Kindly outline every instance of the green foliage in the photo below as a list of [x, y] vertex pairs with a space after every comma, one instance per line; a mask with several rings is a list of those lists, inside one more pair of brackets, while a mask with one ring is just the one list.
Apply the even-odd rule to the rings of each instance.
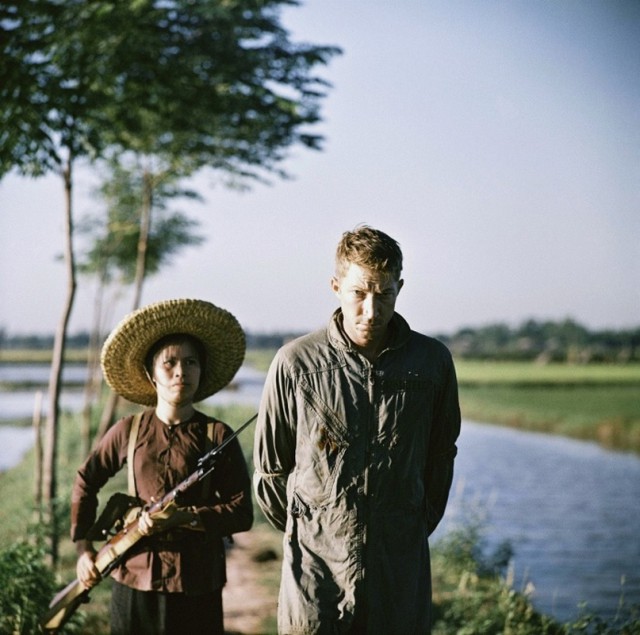
[[322, 139], [305, 128], [319, 121], [319, 102], [328, 84], [312, 73], [313, 67], [326, 64], [340, 49], [291, 42], [279, 21], [279, 8], [296, 4], [288, 0], [258, 2], [211, 0], [160, 2], [145, 0], [90, 2], [83, 0], [36, 0], [1, 3], [0, 12], [1, 52], [0, 59], [0, 175], [15, 167], [28, 174], [44, 174], [79, 156], [102, 157], [106, 149], [119, 147], [144, 155], [189, 158], [192, 172], [203, 164], [239, 176], [255, 176], [258, 168], [272, 172], [283, 157], [283, 149], [294, 143], [317, 149]]
[[[319, 121], [319, 105], [328, 84], [313, 73], [339, 52], [339, 48], [292, 43], [279, 20], [279, 8], [297, 4], [294, 0], [239, 1], [233, 0], [139, 0], [94, 2], [87, 0], [33, 0], [25, 3], [12, 0], [0, 4], [0, 178], [15, 169], [23, 175], [38, 176], [52, 172], [62, 175], [66, 193], [65, 250], [69, 289], [56, 337], [50, 390], [53, 400], [47, 420], [48, 436], [46, 468], [54, 473], [58, 430], [59, 390], [66, 333], [75, 297], [76, 282], [72, 207], [73, 173], [78, 158], [96, 159], [130, 153], [145, 158], [146, 166], [156, 158], [166, 171], [179, 171], [179, 176], [190, 176], [204, 166], [222, 172], [231, 180], [259, 179], [265, 173], [287, 176], [279, 166], [289, 146], [296, 144], [319, 150], [322, 138], [307, 129]], [[151, 187], [142, 206], [146, 219], [141, 222], [135, 306], [141, 293], [151, 205]], [[46, 500], [56, 499], [57, 474], [46, 473]], [[52, 552], [55, 558], [57, 537], [53, 531]], [[184, 217], [177, 228], [186, 229]]]
[[612, 620], [606, 620], [585, 611], [580, 617], [570, 624], [565, 625], [561, 635], [640, 635], [640, 605], [630, 606], [626, 606], [622, 600], [618, 612]]
[[259, 371], [266, 373], [272, 361], [276, 351], [276, 348], [254, 348], [248, 347], [245, 359], [245, 363]]
[[507, 565], [502, 556], [509, 558], [511, 551], [509, 545], [502, 545], [491, 557], [482, 554], [477, 527], [460, 530], [454, 530], [443, 538], [435, 547], [433, 555], [434, 585], [441, 588], [434, 606], [435, 619], [434, 635], [548, 635], [561, 633], [560, 627], [548, 617], [535, 611], [527, 596], [512, 589], [498, 571]]
[[107, 166], [107, 172], [97, 194], [106, 203], [107, 214], [104, 219], [102, 213], [84, 220], [78, 230], [89, 239], [90, 245], [79, 268], [83, 273], [96, 274], [104, 284], [116, 278], [126, 285], [134, 281], [141, 233], [141, 212], [146, 186], [151, 188], [150, 202], [153, 209], [153, 219], [146, 242], [145, 263], [145, 278], [155, 274], [183, 247], [202, 244], [203, 238], [192, 231], [198, 224], [178, 211], [168, 211], [169, 203], [179, 198], [202, 200], [197, 193], [179, 186], [179, 177], [171, 173], [150, 174], [134, 163], [127, 166], [112, 160]]
[[0, 551], [0, 610], [0, 635], [29, 634], [39, 632], [38, 621], [45, 611], [54, 594], [55, 582], [53, 574], [44, 562], [44, 550], [25, 541], [21, 541]]
[[582, 439], [594, 440], [609, 448], [640, 452], [640, 402], [637, 396], [640, 389], [640, 363], [579, 365], [558, 363], [540, 365], [530, 362], [496, 361], [460, 359], [456, 361], [462, 411], [466, 419], [496, 423], [527, 430], [546, 432]]
[[601, 362], [625, 362], [640, 359], [640, 328], [615, 331], [592, 331], [571, 319], [560, 321], [539, 321], [530, 319], [515, 328], [502, 323], [473, 328], [467, 327], [459, 330], [453, 334], [440, 336], [458, 358], [504, 360], [531, 360], [536, 359], [542, 362], [563, 361], [574, 363]]
[[560, 633], [559, 627], [549, 618], [536, 612], [526, 595], [514, 591], [505, 577], [512, 554], [512, 549], [509, 543], [502, 544], [489, 553], [484, 538], [484, 519], [481, 511], [465, 509], [460, 523], [452, 527], [432, 548], [432, 570], [433, 584], [436, 591], [434, 606], [435, 620], [434, 635], [496, 635], [500, 634], [519, 635], [540, 635]]

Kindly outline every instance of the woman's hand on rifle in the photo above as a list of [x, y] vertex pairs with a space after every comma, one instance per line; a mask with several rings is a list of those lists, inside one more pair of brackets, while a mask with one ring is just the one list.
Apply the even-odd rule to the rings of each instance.
[[89, 589], [99, 583], [101, 579], [101, 575], [95, 564], [95, 559], [96, 553], [91, 542], [80, 540], [77, 545], [80, 555], [77, 562], [76, 569], [76, 575], [78, 580], [84, 588]]
[[139, 518], [138, 525], [138, 529], [142, 535], [149, 535], [179, 527], [184, 527], [197, 530], [203, 528], [199, 515], [194, 508], [182, 507], [176, 506], [175, 501], [171, 501], [164, 509], [150, 513], [148, 510], [143, 510]]

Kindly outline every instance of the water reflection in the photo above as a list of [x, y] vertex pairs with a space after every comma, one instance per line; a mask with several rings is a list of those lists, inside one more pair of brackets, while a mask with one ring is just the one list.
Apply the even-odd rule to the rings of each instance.
[[0, 426], [0, 472], [7, 470], [20, 462], [25, 454], [33, 445], [35, 440], [34, 431], [30, 428], [18, 428], [11, 426]]

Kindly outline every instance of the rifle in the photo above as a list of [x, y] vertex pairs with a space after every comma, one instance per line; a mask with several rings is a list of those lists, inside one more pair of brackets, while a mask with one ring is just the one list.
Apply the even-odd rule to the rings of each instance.
[[[110, 538], [96, 554], [95, 564], [103, 579], [119, 564], [128, 550], [144, 537], [138, 529], [138, 519], [143, 508], [137, 508], [138, 510], [133, 519], [129, 513], [126, 521], [121, 524], [122, 528]], [[89, 601], [89, 594], [91, 589], [87, 589], [76, 579], [59, 592], [52, 600], [46, 613], [40, 620], [40, 625], [45, 632], [56, 633], [69, 619], [81, 604]], [[199, 459], [197, 469], [160, 500], [144, 507], [150, 514], [161, 512], [176, 501], [177, 497], [196, 483], [202, 480], [214, 470], [217, 457], [228, 444], [232, 441], [250, 424], [257, 418], [257, 413], [220, 444], [208, 452]], [[103, 534], [107, 533], [103, 526], [96, 530], [96, 526], [102, 525], [104, 521], [99, 520], [89, 533], [95, 537], [97, 531]], [[112, 510], [106, 511], [100, 517], [112, 516]], [[130, 505], [125, 504], [125, 508], [131, 509]], [[108, 502], [107, 508], [112, 506]]]

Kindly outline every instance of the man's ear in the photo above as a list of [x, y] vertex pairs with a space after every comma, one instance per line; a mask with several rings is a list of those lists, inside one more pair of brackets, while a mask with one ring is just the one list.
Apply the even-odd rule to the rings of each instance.
[[336, 295], [338, 295], [340, 290], [340, 283], [337, 277], [333, 276], [330, 281], [330, 284], [333, 291]]
[[402, 288], [404, 284], [404, 280], [402, 279], [401, 278], [398, 282], [398, 294]]

